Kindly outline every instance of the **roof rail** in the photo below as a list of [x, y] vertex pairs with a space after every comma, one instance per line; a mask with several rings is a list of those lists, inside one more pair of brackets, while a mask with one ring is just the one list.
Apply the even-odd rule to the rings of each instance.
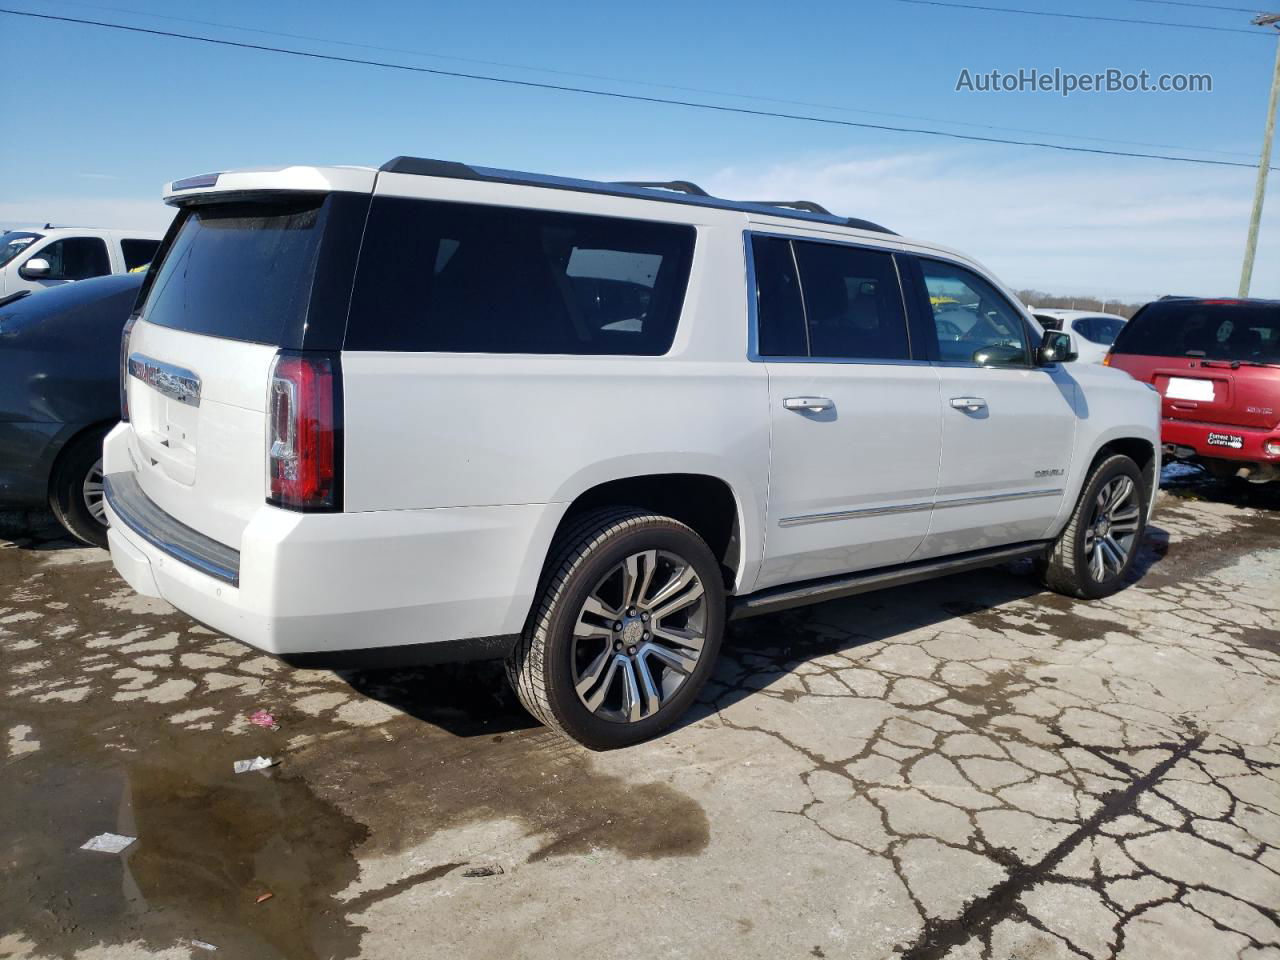
[[817, 222], [892, 235], [894, 231], [869, 221], [832, 214], [819, 205], [808, 201], [769, 203], [730, 200], [712, 196], [690, 181], [669, 181], [663, 182], [629, 181], [604, 182], [473, 166], [450, 161], [398, 156], [380, 166], [380, 172], [510, 184], [675, 203], [748, 213], [773, 215], [812, 223]]
[[654, 189], [660, 189], [674, 191], [700, 197], [708, 197], [712, 196], [698, 185], [689, 181], [677, 180], [661, 182], [633, 181], [612, 181], [618, 185]]
[[829, 216], [833, 216], [829, 210], [814, 201], [802, 200], [794, 201], [743, 201], [758, 205], [788, 208]]
[[874, 222], [859, 218], [844, 218], [845, 225], [851, 228], [864, 230], [874, 232], [879, 232], [893, 235], [897, 235], [896, 232]]

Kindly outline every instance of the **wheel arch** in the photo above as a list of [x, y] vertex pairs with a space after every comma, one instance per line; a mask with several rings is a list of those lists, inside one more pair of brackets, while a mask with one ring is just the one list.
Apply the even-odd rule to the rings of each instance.
[[1098, 464], [1108, 457], [1117, 454], [1125, 455], [1134, 461], [1141, 471], [1148, 506], [1152, 505], [1158, 482], [1158, 474], [1160, 463], [1160, 454], [1159, 445], [1141, 437], [1131, 436], [1120, 436], [1103, 443], [1096, 451], [1085, 474], [1086, 479], [1091, 474]]
[[59, 470], [67, 457], [68, 451], [72, 449], [76, 443], [95, 432], [101, 432], [104, 438], [119, 420], [114, 418], [101, 420], [85, 425], [77, 425], [69, 429], [66, 435], [57, 445], [56, 451], [48, 463], [46, 482], [46, 496], [51, 505], [54, 494], [54, 482]]
[[1076, 469], [1059, 513], [1047, 535], [1052, 538], [1058, 536], [1070, 518], [1089, 478], [1098, 464], [1111, 455], [1123, 454], [1134, 460], [1142, 474], [1144, 491], [1147, 498], [1147, 515], [1149, 520], [1154, 506], [1160, 467], [1160, 448], [1158, 438], [1143, 435], [1144, 431], [1120, 427], [1112, 430], [1096, 440], [1087, 459], [1082, 456]]
[[747, 554], [743, 544], [744, 505], [731, 484], [721, 476], [698, 472], [664, 472], [622, 476], [598, 482], [581, 491], [567, 505], [545, 550], [544, 565], [561, 533], [584, 512], [604, 506], [628, 506], [642, 508], [677, 520], [689, 526], [708, 544], [724, 572], [726, 590], [732, 592], [747, 572], [753, 577], [756, 564], [750, 564], [751, 571], [745, 570]]

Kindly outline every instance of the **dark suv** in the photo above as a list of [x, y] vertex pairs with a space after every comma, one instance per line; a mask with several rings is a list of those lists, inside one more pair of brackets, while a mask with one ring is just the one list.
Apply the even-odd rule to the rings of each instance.
[[1259, 483], [1280, 479], [1280, 300], [1167, 298], [1144, 306], [1121, 331], [1106, 362], [1153, 386], [1163, 395], [1162, 438], [1166, 458], [1198, 462], [1220, 478], [1235, 476]]

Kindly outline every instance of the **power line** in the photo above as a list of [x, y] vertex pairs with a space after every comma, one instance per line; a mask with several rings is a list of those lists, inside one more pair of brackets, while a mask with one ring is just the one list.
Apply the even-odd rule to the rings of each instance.
[[689, 87], [625, 77], [612, 77], [597, 73], [587, 73], [521, 64], [500, 60], [483, 60], [433, 52], [429, 50], [411, 50], [406, 47], [386, 46], [280, 31], [198, 19], [97, 4], [80, 3], [71, 0], [73, 6], [172, 21], [270, 36], [345, 46], [444, 60], [549, 74], [559, 77], [578, 77], [639, 86], [725, 97], [734, 99], [838, 111], [842, 113], [870, 116], [889, 116], [901, 120], [917, 120], [921, 123], [939, 123], [960, 127], [1012, 133], [1028, 133], [1038, 137], [1052, 137], [1058, 140], [1081, 140], [1093, 143], [1114, 143], [1121, 146], [1154, 148], [1158, 150], [1180, 150], [1219, 156], [1253, 157], [1252, 152], [1236, 150], [1215, 150], [1209, 147], [1190, 147], [1174, 143], [1160, 143], [1138, 140], [1120, 140], [1114, 137], [1092, 137], [1082, 133], [1063, 134], [1058, 132], [988, 123], [976, 123], [937, 116], [897, 113], [886, 110], [867, 110], [807, 100], [789, 100], [750, 93], [738, 93], [701, 87]]
[[1257, 165], [1243, 162], [1123, 151], [981, 136], [925, 128], [896, 126], [731, 106], [671, 98], [667, 98], [471, 73], [357, 58], [201, 36], [86, 19], [0, 8], [0, 14], [89, 26], [157, 37], [185, 40], [219, 46], [285, 55], [327, 62], [361, 65], [408, 72], [487, 82], [532, 89], [570, 93], [642, 103], [677, 106], [731, 114], [792, 120], [842, 127], [924, 135], [973, 142], [1032, 147], [1075, 153], [1145, 159], [1239, 168], [1256, 169]]
[[741, 100], [806, 107], [870, 116], [878, 116], [972, 128], [1051, 137], [1061, 140], [1073, 140], [1238, 157], [1254, 157], [1254, 153], [1074, 134], [1066, 135], [1052, 131], [971, 122], [894, 112], [861, 109], [818, 102], [788, 99], [671, 84], [637, 79], [572, 71], [507, 62], [462, 57], [421, 50], [380, 45], [243, 26], [82, 2], [72, 1], [72, 5], [92, 9], [271, 36], [445, 60], [570, 77], [575, 77], [732, 98]]
[[1248, 29], [1133, 18], [1125, 18], [1028, 9], [955, 2], [951, 0], [896, 0], [896, 2], [959, 9], [1017, 14], [1123, 24], [1166, 27], [1219, 32], [1246, 34], [1252, 36], [1268, 36], [1257, 31]]
[[1140, 2], [1152, 4], [1159, 4], [1211, 11], [1222, 11], [1251, 14], [1262, 12], [1261, 8], [1245, 8], [1212, 4], [1204, 4], [1193, 2], [1189, 0], [1130, 0], [1130, 2]]

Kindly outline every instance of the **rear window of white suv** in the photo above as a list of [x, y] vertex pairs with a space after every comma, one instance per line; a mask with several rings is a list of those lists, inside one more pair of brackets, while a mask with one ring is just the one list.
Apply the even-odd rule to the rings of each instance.
[[345, 343], [346, 350], [440, 352], [621, 355], [662, 355], [672, 346], [687, 283], [696, 231], [691, 226], [527, 209], [396, 198], [374, 198], [361, 250]]
[[322, 196], [254, 202], [213, 203], [188, 210], [146, 295], [146, 319], [154, 324], [203, 335], [270, 344], [280, 344], [287, 327], [300, 326], [307, 310], [323, 226], [321, 214], [324, 203]]

